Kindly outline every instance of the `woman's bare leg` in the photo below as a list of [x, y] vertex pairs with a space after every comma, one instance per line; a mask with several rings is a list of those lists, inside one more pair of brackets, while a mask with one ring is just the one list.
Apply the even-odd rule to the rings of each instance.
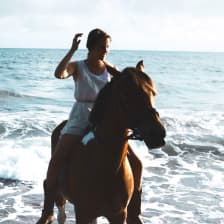
[[131, 166], [134, 178], [134, 191], [130, 202], [128, 206], [127, 213], [127, 224], [141, 224], [143, 223], [139, 216], [141, 213], [141, 202], [142, 184], [141, 185], [142, 178], [142, 174], [143, 166], [141, 161], [134, 152], [129, 145], [128, 155], [128, 159]]

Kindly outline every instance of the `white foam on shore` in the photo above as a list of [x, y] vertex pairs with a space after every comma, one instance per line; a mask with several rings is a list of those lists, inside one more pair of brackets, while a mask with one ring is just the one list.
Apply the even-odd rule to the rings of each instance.
[[46, 173], [47, 167], [50, 157], [50, 151], [49, 138], [43, 137], [31, 137], [33, 138], [22, 139], [17, 141], [9, 139], [0, 141], [0, 155], [1, 153], [0, 162], [0, 177], [7, 179], [24, 180], [38, 182], [43, 179]]

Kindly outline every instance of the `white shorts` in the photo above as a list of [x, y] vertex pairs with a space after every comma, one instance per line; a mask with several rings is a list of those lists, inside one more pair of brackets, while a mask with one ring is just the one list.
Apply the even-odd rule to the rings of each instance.
[[61, 131], [61, 135], [67, 134], [78, 135], [82, 136], [83, 135], [85, 131], [87, 126], [90, 124], [89, 121], [89, 115], [94, 103], [92, 102], [76, 102], [73, 106], [73, 107], [70, 113], [69, 118], [66, 124], [62, 130]]

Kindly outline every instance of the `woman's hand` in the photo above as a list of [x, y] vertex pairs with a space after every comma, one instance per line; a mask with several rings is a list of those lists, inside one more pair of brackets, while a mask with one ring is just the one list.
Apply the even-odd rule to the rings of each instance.
[[71, 46], [72, 50], [77, 50], [79, 45], [81, 41], [80, 38], [83, 34], [84, 33], [79, 33], [75, 34], [75, 37], [73, 39], [72, 48]]
[[60, 79], [64, 79], [67, 78], [72, 75], [76, 72], [76, 63], [74, 62], [70, 62], [71, 59], [74, 53], [78, 48], [79, 45], [81, 41], [80, 38], [83, 34], [82, 33], [78, 33], [74, 35], [72, 46], [70, 50], [68, 52], [60, 62], [57, 67], [55, 71], [55, 77]]

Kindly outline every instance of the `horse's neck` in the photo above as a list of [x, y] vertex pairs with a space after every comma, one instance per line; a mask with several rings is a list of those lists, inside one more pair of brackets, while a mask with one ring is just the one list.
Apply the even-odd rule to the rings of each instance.
[[120, 140], [124, 140], [127, 136], [128, 134], [128, 130], [124, 128], [115, 122], [114, 119], [108, 118], [109, 119], [103, 122], [98, 126], [97, 126], [96, 130], [97, 136], [101, 139], [105, 141], [108, 140], [108, 142], [115, 140], [116, 140], [116, 142]]
[[96, 129], [96, 137], [98, 138], [98, 142], [101, 144], [102, 152], [105, 156], [107, 161], [109, 160], [108, 166], [109, 165], [111, 164], [111, 167], [115, 172], [119, 170], [121, 166], [125, 159], [128, 149], [128, 142], [126, 138], [128, 134], [128, 129], [124, 128], [124, 124], [123, 126], [121, 119], [120, 121], [113, 112], [110, 117], [109, 113], [108, 112], [108, 116]]
[[97, 128], [98, 135], [102, 138], [107, 139], [121, 139], [128, 135], [126, 126], [124, 122], [124, 116], [123, 111], [120, 106], [116, 102], [117, 100], [112, 98], [112, 103], [107, 106], [107, 108], [104, 113], [104, 116], [101, 122]]

